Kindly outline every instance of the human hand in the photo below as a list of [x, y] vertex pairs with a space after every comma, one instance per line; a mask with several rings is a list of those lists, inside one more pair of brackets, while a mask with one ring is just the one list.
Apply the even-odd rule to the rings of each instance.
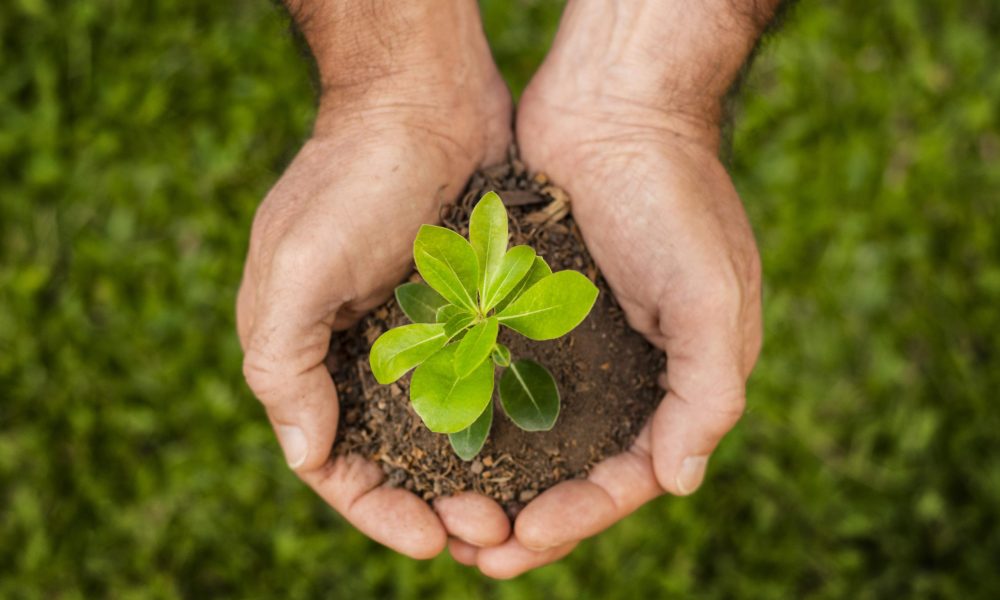
[[[330, 457], [339, 415], [336, 391], [324, 363], [332, 332], [346, 328], [371, 309], [385, 301], [411, 267], [412, 242], [420, 225], [437, 221], [441, 204], [453, 200], [476, 167], [503, 159], [510, 139], [510, 99], [486, 47], [473, 3], [433, 3], [395, 7], [376, 22], [379, 34], [363, 38], [377, 47], [366, 53], [352, 37], [345, 53], [322, 31], [305, 29], [320, 64], [324, 90], [314, 133], [264, 200], [255, 217], [236, 311], [247, 382], [265, 407], [291, 469], [350, 522], [373, 539], [414, 558], [432, 557], [443, 549], [449, 534], [477, 547], [498, 544], [509, 536], [510, 524], [500, 507], [483, 496], [465, 494], [437, 502], [434, 510], [410, 492], [381, 485], [384, 476], [378, 466], [357, 456]], [[317, 9], [344, 13], [324, 16], [340, 25], [353, 18], [371, 18], [351, 3], [328, 3]], [[370, 58], [391, 47], [386, 65], [351, 66], [350, 59]], [[361, 77], [372, 72], [383, 74], [363, 82]], [[332, 60], [337, 71], [323, 70]]]
[[[570, 3], [551, 55], [522, 98], [516, 127], [522, 156], [532, 169], [544, 171], [571, 194], [574, 215], [589, 249], [624, 310], [629, 324], [669, 356], [665, 398], [630, 449], [597, 465], [585, 480], [566, 481], [541, 494], [518, 515], [511, 539], [496, 548], [476, 549], [455, 541], [450, 548], [457, 559], [495, 577], [510, 577], [565, 556], [583, 538], [596, 534], [664, 492], [687, 496], [701, 485], [710, 453], [741, 416], [745, 405], [745, 383], [759, 352], [762, 338], [760, 262], [751, 229], [731, 180], [718, 159], [718, 96], [701, 112], [698, 98], [675, 94], [668, 105], [648, 82], [648, 61], [629, 61], [626, 48], [599, 48], [603, 56], [587, 58], [600, 37], [601, 22], [630, 25], [621, 13], [583, 28], [581, 12], [593, 8]], [[601, 68], [605, 53], [613, 55], [609, 68]]]

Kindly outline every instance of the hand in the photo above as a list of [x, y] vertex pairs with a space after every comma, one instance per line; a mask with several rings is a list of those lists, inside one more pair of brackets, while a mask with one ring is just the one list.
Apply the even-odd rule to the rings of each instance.
[[[433, 511], [423, 500], [404, 490], [383, 486], [381, 468], [357, 456], [330, 457], [339, 416], [336, 391], [324, 364], [332, 331], [344, 329], [386, 299], [411, 267], [412, 242], [420, 225], [437, 221], [441, 204], [453, 200], [476, 167], [503, 159], [510, 137], [510, 99], [484, 44], [465, 41], [452, 23], [445, 38], [437, 37], [413, 57], [405, 46], [416, 34], [391, 45], [391, 29], [383, 19], [379, 49], [389, 43], [399, 64], [422, 63], [419, 77], [401, 76], [357, 86], [326, 81], [315, 132], [262, 203], [255, 218], [236, 310], [247, 383], [264, 405], [290, 467], [328, 503], [368, 536], [410, 557], [428, 558], [443, 550], [449, 534], [475, 546], [496, 545], [509, 537], [510, 525], [500, 507], [487, 498], [469, 493], [439, 501]], [[451, 39], [463, 46], [462, 52], [443, 52], [439, 46]], [[414, 20], [422, 15], [401, 15]], [[434, 19], [445, 11], [435, 9]]]
[[[455, 541], [450, 549], [457, 559], [495, 577], [510, 577], [565, 556], [583, 538], [596, 534], [664, 492], [687, 496], [701, 485], [710, 454], [744, 412], [745, 383], [759, 353], [762, 338], [760, 263], [752, 232], [735, 189], [717, 157], [718, 131], [712, 113], [698, 114], [643, 100], [654, 97], [629, 88], [642, 74], [618, 71], [623, 81], [606, 72], [590, 73], [577, 63], [582, 52], [565, 52], [572, 40], [558, 38], [553, 52], [523, 97], [518, 114], [517, 132], [522, 156], [532, 169], [544, 171], [571, 194], [575, 219], [594, 258], [624, 310], [630, 325], [667, 354], [666, 396], [630, 450], [596, 465], [586, 480], [563, 482], [542, 494], [519, 513], [512, 538], [497, 548], [476, 549]], [[587, 84], [588, 77], [595, 77], [601, 83]]]

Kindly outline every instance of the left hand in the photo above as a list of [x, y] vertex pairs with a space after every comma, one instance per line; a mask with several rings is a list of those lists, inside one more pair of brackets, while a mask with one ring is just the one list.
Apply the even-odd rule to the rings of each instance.
[[[421, 224], [436, 222], [442, 203], [451, 202], [476, 168], [503, 160], [510, 140], [510, 97], [485, 45], [473, 3], [377, 5], [386, 12], [377, 20], [348, 1], [322, 3], [322, 9], [343, 10], [364, 19], [346, 32], [369, 26], [371, 35], [363, 37], [393, 50], [388, 64], [352, 65], [372, 77], [363, 85], [325, 84], [313, 134], [261, 205], [255, 217], [237, 305], [237, 322], [247, 383], [264, 405], [289, 465], [302, 480], [352, 524], [373, 539], [413, 558], [430, 558], [443, 550], [449, 536], [477, 546], [496, 545], [507, 539], [511, 526], [500, 506], [484, 496], [470, 493], [439, 499], [432, 508], [414, 493], [387, 485], [378, 465], [357, 455], [331, 456], [339, 414], [338, 396], [325, 362], [331, 338], [392, 295], [392, 290], [412, 268], [412, 241]], [[351, 73], [351, 61], [376, 59], [379, 52], [355, 52], [351, 45], [327, 66], [336, 74]], [[385, 29], [391, 16], [401, 20], [395, 36]], [[399, 68], [408, 64], [421, 64], [421, 69]], [[449, 19], [448, 7], [461, 13]]]
[[544, 71], [525, 93], [518, 116], [518, 135], [522, 155], [531, 168], [546, 172], [572, 195], [573, 213], [589, 249], [624, 310], [630, 325], [669, 356], [665, 398], [630, 450], [596, 465], [586, 480], [565, 481], [542, 494], [522, 511], [515, 523], [515, 534], [500, 547], [481, 549], [453, 541], [450, 550], [459, 562], [476, 565], [488, 576], [507, 578], [558, 559], [570, 552], [580, 540], [600, 532], [664, 492], [685, 496], [701, 486], [710, 454], [744, 412], [745, 383], [758, 356], [762, 341], [760, 261], [750, 226], [731, 180], [716, 156], [717, 132], [677, 115], [611, 97], [559, 96], [568, 86], [546, 78]]

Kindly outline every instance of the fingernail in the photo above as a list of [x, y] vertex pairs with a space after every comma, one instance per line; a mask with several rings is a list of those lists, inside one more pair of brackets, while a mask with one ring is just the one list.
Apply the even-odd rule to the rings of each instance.
[[708, 456], [689, 456], [683, 460], [680, 470], [676, 478], [676, 485], [681, 495], [688, 495], [696, 491], [703, 481], [707, 464]]
[[285, 455], [286, 461], [291, 469], [295, 469], [302, 465], [306, 460], [308, 453], [308, 443], [304, 433], [301, 428], [293, 425], [277, 425], [277, 435], [281, 446]]

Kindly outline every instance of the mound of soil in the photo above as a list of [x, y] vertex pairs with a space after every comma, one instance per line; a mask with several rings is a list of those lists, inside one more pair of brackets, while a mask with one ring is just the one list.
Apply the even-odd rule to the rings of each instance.
[[563, 405], [556, 425], [550, 432], [523, 432], [506, 418], [497, 400], [492, 431], [478, 458], [465, 463], [454, 454], [446, 436], [429, 432], [413, 410], [408, 398], [409, 375], [389, 386], [378, 385], [371, 373], [367, 354], [372, 343], [383, 331], [409, 322], [392, 299], [345, 333], [334, 336], [327, 361], [340, 396], [341, 418], [334, 454], [359, 453], [381, 465], [389, 484], [409, 489], [427, 500], [465, 490], [474, 490], [496, 499], [512, 516], [540, 492], [565, 479], [583, 477], [594, 463], [627, 449], [663, 395], [656, 378], [665, 368], [665, 357], [628, 326], [620, 308], [587, 251], [569, 209], [569, 199], [564, 191], [548, 182], [544, 174], [530, 175], [511, 151], [510, 161], [475, 174], [460, 202], [442, 209], [442, 224], [467, 236], [469, 215], [476, 201], [488, 190], [498, 191], [510, 214], [511, 244], [530, 244], [555, 271], [574, 268], [591, 278], [601, 291], [588, 319], [566, 336], [554, 341], [534, 342], [502, 327], [500, 341], [510, 347], [512, 359], [531, 358], [548, 367], [558, 384]]

